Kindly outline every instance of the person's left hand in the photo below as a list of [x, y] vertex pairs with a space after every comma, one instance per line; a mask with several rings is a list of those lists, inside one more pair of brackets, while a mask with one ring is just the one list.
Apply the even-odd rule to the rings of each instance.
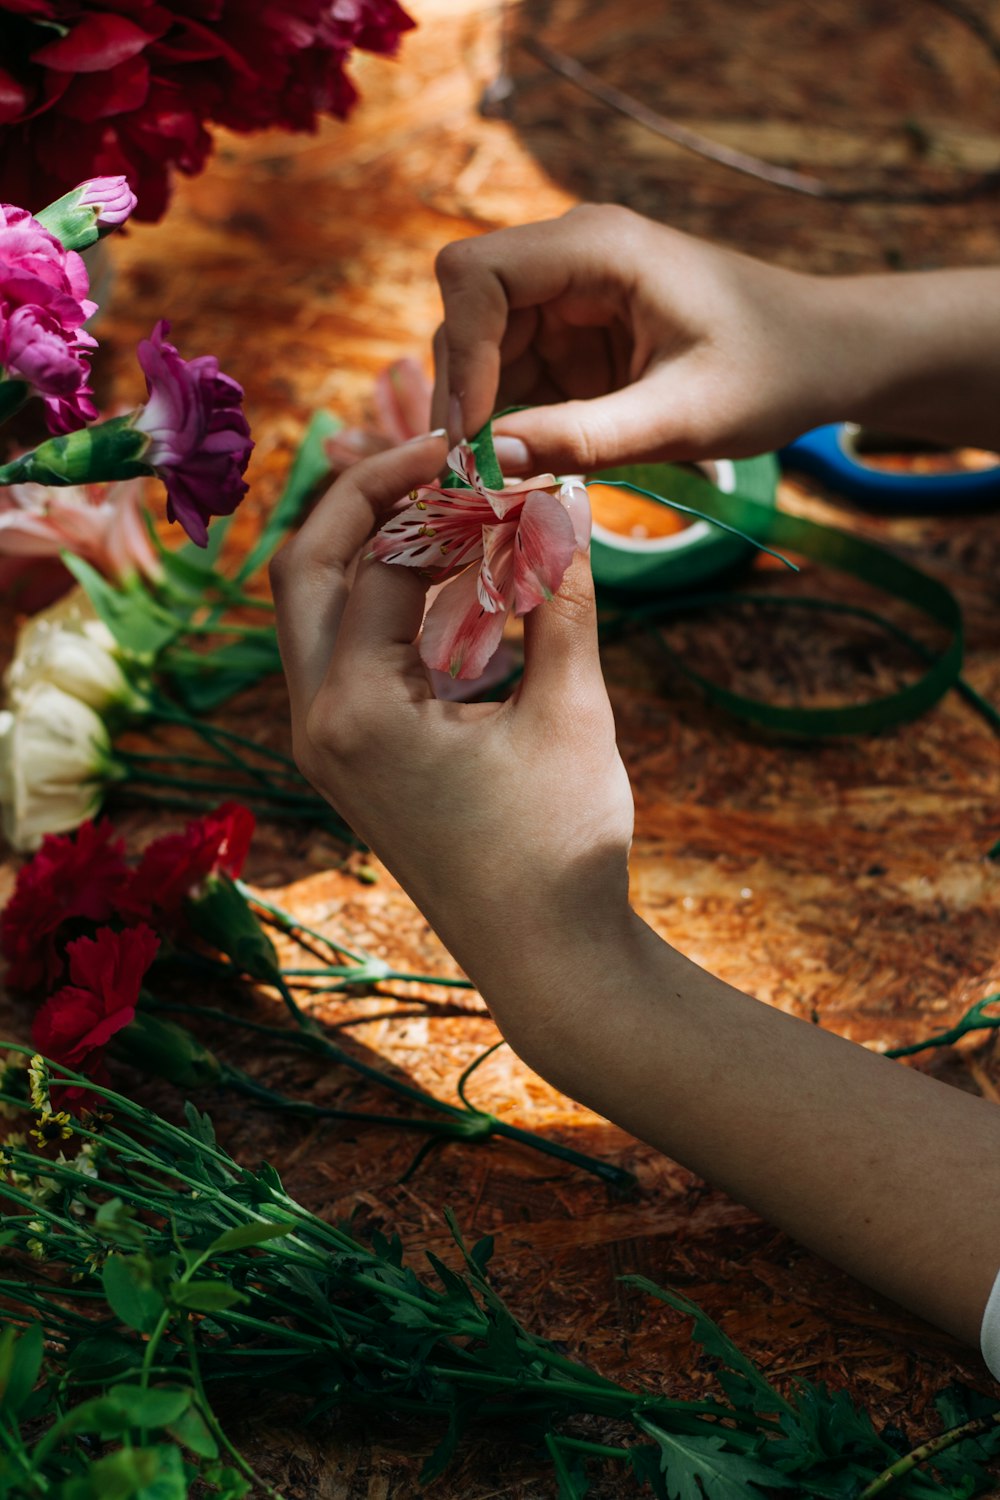
[[569, 945], [614, 942], [629, 926], [627, 861], [633, 822], [632, 792], [615, 744], [615, 728], [598, 655], [595, 603], [588, 559], [577, 554], [556, 597], [525, 616], [525, 675], [514, 697], [503, 703], [465, 704], [437, 701], [414, 643], [421, 625], [427, 582], [412, 569], [358, 559], [369, 538], [400, 497], [433, 478], [445, 459], [445, 440], [431, 435], [354, 465], [339, 479], [272, 565], [280, 646], [290, 694], [295, 758], [305, 774], [394, 873], [463, 967], [494, 1004], [532, 961], [547, 966]]

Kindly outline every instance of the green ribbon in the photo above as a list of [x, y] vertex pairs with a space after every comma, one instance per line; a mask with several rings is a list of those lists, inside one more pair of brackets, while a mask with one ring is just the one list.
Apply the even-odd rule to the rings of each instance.
[[[775, 509], [738, 493], [724, 493], [702, 477], [683, 471], [684, 501], [692, 503], [708, 518], [739, 530], [760, 546], [785, 549], [862, 580], [916, 608], [950, 633], [951, 642], [941, 654], [933, 653], [889, 621], [865, 611], [887, 631], [908, 643], [930, 665], [917, 681], [896, 692], [859, 704], [813, 708], [778, 705], [731, 691], [692, 668], [665, 644], [678, 668], [714, 702], [740, 718], [777, 733], [806, 737], [879, 732], [921, 715], [959, 684], [963, 657], [963, 618], [958, 602], [947, 586], [882, 548], [832, 528]], [[680, 472], [666, 465], [656, 467], [662, 490], [673, 491]], [[806, 608], [823, 608], [823, 601], [785, 598], [779, 602]], [[712, 604], [746, 602], [747, 596], [734, 596], [711, 595]], [[648, 605], [628, 614], [649, 617], [655, 610]], [[989, 705], [978, 705], [995, 727], [996, 717]], [[680, 598], [666, 607], [671, 611], [685, 602]], [[643, 469], [643, 478], [648, 484], [653, 469]], [[767, 604], [768, 595], [750, 596]], [[657, 495], [662, 504], [671, 505], [671, 500]], [[614, 471], [624, 479], [626, 471]]]

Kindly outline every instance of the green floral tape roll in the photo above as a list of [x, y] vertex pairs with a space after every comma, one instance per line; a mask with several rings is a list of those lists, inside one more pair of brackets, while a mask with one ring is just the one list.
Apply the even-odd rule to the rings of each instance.
[[[592, 534], [591, 557], [593, 574], [598, 584], [618, 590], [648, 594], [694, 588], [752, 558], [755, 549], [746, 541], [701, 518], [669, 534], [648, 537], [625, 535], [600, 522], [598, 506]], [[774, 508], [779, 474], [778, 462], [772, 453], [745, 460], [720, 460], [698, 466], [702, 472], [723, 494], [737, 494]], [[588, 484], [597, 487], [604, 481], [624, 481], [684, 504], [688, 499], [683, 481], [691, 477], [673, 466], [651, 464], [612, 469], [593, 475]], [[657, 502], [649, 500], [642, 503], [651, 508]], [[615, 491], [623, 497], [628, 491]]]

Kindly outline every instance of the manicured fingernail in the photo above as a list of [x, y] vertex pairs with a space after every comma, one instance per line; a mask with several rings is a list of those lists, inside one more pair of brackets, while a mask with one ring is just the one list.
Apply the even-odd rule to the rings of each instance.
[[520, 438], [498, 434], [493, 439], [495, 453], [498, 461], [503, 468], [509, 467], [513, 469], [527, 467], [530, 462], [530, 454], [527, 446]]
[[449, 441], [453, 446], [465, 441], [464, 424], [460, 399], [457, 395], [453, 394], [449, 398], [448, 408], [447, 429]]
[[429, 431], [425, 433], [418, 434], [406, 440], [406, 445], [421, 443], [425, 442], [431, 438], [440, 438], [446, 436], [446, 430], [443, 426]]
[[570, 480], [563, 485], [560, 495], [571, 519], [577, 549], [585, 553], [589, 547], [591, 535], [591, 510], [588, 491], [583, 483], [577, 480]]

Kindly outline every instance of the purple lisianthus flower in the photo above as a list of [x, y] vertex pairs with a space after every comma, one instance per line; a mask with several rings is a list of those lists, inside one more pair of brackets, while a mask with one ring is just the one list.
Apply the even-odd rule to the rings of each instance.
[[60, 434], [80, 427], [97, 415], [89, 382], [88, 354], [96, 342], [82, 327], [97, 307], [88, 297], [89, 283], [84, 263], [25, 210], [0, 203], [0, 379], [23, 381], [45, 402], [50, 430]]
[[171, 325], [161, 319], [149, 339], [138, 344], [138, 358], [147, 380], [150, 401], [138, 412], [132, 425], [150, 440], [141, 460], [156, 470], [168, 489], [168, 518], [179, 521], [193, 541], [204, 547], [208, 541], [207, 523], [212, 516], [232, 514], [248, 487], [242, 477], [253, 445], [242, 407], [243, 387], [221, 371], [214, 355], [185, 360], [165, 338]]

